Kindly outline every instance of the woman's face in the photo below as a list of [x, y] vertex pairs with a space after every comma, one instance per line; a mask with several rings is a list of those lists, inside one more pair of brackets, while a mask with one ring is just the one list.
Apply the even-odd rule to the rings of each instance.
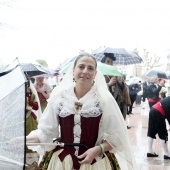
[[118, 75], [117, 80], [119, 83], [120, 84], [124, 83], [123, 82], [123, 79], [120, 75], [119, 77]]
[[39, 83], [43, 83], [44, 81], [44, 77], [36, 77], [36, 82]]
[[93, 81], [97, 72], [96, 69], [96, 64], [93, 58], [84, 56], [85, 57], [80, 58], [77, 62], [77, 63], [73, 69], [73, 75], [76, 83], [91, 84], [93, 84]]
[[107, 56], [104, 63], [108, 65], [113, 65], [113, 60], [108, 57]]

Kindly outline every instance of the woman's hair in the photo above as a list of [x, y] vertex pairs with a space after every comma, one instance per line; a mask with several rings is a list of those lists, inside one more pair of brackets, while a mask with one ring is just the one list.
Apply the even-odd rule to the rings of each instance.
[[113, 53], [104, 53], [104, 56], [101, 61], [103, 63], [105, 63], [106, 58], [109, 58], [114, 61], [116, 60], [116, 58]]
[[84, 53], [79, 54], [75, 61], [74, 62], [74, 69], [79, 59], [83, 57], [88, 57], [92, 58], [95, 62], [96, 69], [97, 67], [97, 62], [93, 55], [90, 54], [86, 52], [82, 52]]

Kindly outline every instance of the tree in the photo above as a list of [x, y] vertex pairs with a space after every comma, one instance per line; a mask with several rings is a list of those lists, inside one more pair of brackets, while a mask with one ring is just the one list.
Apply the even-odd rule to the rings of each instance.
[[[146, 49], [143, 49], [143, 53], [142, 57], [143, 61], [143, 67], [147, 70], [149, 70], [155, 67], [158, 67], [162, 65], [161, 63], [160, 65], [160, 59], [161, 59], [158, 55], [154, 54], [153, 55], [149, 53]], [[134, 52], [139, 53], [136, 48], [134, 51]]]

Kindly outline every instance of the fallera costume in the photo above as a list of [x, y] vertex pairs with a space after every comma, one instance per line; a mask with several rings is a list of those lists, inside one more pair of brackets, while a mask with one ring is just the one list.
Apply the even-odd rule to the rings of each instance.
[[[115, 160], [115, 168], [111, 165], [109, 157], [115, 155], [108, 155], [111, 153], [117, 154], [125, 160], [128, 170], [135, 170], [136, 168], [135, 160], [131, 149], [129, 140], [127, 135], [127, 131], [125, 123], [117, 103], [108, 90], [103, 75], [98, 71], [96, 76], [94, 85], [92, 87], [82, 98], [78, 100], [74, 92], [74, 87], [72, 70], [71, 67], [64, 77], [60, 85], [54, 89], [48, 101], [48, 104], [39, 122], [38, 129], [30, 133], [37, 136], [41, 143], [53, 143], [53, 138], [61, 137], [61, 142], [68, 143], [79, 143], [87, 145], [90, 148], [100, 144], [105, 140], [111, 145], [113, 149], [95, 158], [91, 164], [84, 164], [80, 165], [78, 162], [77, 157], [86, 151], [83, 147], [72, 147], [66, 146], [62, 147], [49, 145], [29, 146], [29, 148], [37, 151], [42, 155], [46, 154], [40, 164], [39, 169], [56, 170], [70, 170], [74, 169], [87, 170], [95, 170], [100, 169], [105, 170], [120, 169], [116, 159]], [[78, 102], [80, 107], [77, 108], [77, 103]], [[58, 131], [60, 126], [60, 132]]]

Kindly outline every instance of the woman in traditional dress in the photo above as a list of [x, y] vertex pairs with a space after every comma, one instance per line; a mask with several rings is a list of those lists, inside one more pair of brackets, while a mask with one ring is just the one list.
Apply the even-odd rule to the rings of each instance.
[[[37, 120], [37, 116], [34, 112], [34, 111], [38, 111], [40, 105], [39, 104], [38, 97], [37, 99], [35, 92], [37, 91], [35, 90], [34, 90], [32, 85], [30, 81], [28, 79], [27, 83], [27, 87], [26, 96], [27, 100], [26, 111], [26, 135], [27, 135], [33, 130], [37, 129], [38, 122]], [[26, 161], [27, 167], [28, 169], [32, 168], [33, 170], [33, 167], [36, 168], [38, 167], [38, 163], [39, 157], [38, 153], [32, 151], [27, 148], [26, 149]]]
[[[115, 161], [115, 158], [108, 153], [114, 153], [122, 157], [125, 162], [123, 168], [131, 170], [136, 170], [135, 158], [134, 157], [130, 145], [124, 120], [119, 108], [115, 100], [108, 90], [104, 77], [97, 68], [97, 63], [93, 56], [87, 53], [82, 53], [77, 58], [73, 67], [66, 74], [61, 82], [52, 93], [48, 101], [48, 104], [39, 122], [38, 130], [33, 131], [26, 137], [27, 145], [31, 145], [35, 144], [39, 146], [29, 146], [29, 148], [36, 150], [41, 154], [45, 154], [40, 164], [39, 169], [56, 170], [94, 170], [98, 169], [107, 170], [120, 169], [122, 165]], [[60, 142], [67, 143], [73, 144], [78, 143], [82, 146], [54, 146], [53, 139], [60, 137]]]
[[40, 102], [42, 112], [43, 112], [47, 105], [47, 100], [50, 96], [51, 90], [52, 90], [50, 86], [46, 83], [44, 81], [44, 77], [40, 76], [36, 77], [36, 79], [35, 88], [38, 94]]

